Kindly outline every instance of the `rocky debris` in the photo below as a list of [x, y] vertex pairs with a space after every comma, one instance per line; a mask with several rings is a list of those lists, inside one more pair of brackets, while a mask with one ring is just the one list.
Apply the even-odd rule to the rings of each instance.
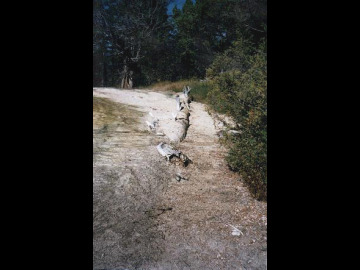
[[237, 136], [241, 134], [242, 133], [241, 128], [241, 124], [235, 122], [231, 117], [213, 112], [212, 115], [213, 118], [217, 136], [221, 138], [226, 134], [231, 134], [229, 135]]
[[182, 180], [184, 180], [188, 181], [188, 178], [185, 177], [178, 173], [175, 175], [175, 179], [179, 182]]
[[146, 123], [150, 131], [154, 131], [156, 127], [156, 124], [159, 122], [155, 121], [151, 121], [153, 122], [146, 121]]
[[154, 116], [150, 111], [149, 114], [151, 117], [152, 118], [148, 120], [150, 121], [145, 121], [148, 127], [149, 131], [154, 132], [152, 133], [157, 133], [156, 130], [156, 129], [159, 125], [159, 119]]
[[169, 162], [172, 157], [177, 157], [182, 163], [185, 167], [190, 163], [192, 162], [187, 156], [180, 151], [175, 149], [170, 145], [163, 142], [161, 142], [157, 147], [158, 152], [163, 156], [167, 158], [167, 159]]
[[180, 158], [180, 151], [176, 150], [171, 146], [163, 142], [161, 142], [158, 146], [157, 144], [157, 149], [158, 151], [161, 155], [166, 157], [168, 161], [169, 161], [172, 156], [176, 156], [176, 157]]
[[239, 135], [243, 132], [236, 130], [228, 130], [228, 134], [237, 135]]

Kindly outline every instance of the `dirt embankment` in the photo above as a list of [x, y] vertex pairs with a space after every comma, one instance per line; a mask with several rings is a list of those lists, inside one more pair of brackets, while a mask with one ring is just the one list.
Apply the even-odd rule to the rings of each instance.
[[[94, 247], [93, 251], [94, 269], [266, 269], [266, 256], [267, 252], [266, 235], [267, 222], [266, 213], [266, 203], [254, 200], [237, 175], [228, 170], [224, 158], [226, 151], [219, 143], [213, 120], [206, 111], [204, 105], [195, 102], [190, 105], [190, 125], [184, 142], [172, 144], [188, 156], [193, 162], [186, 167], [168, 161], [157, 152], [156, 146], [161, 142], [171, 143], [174, 136], [174, 121], [172, 114], [176, 109], [175, 96], [144, 90], [119, 90], [107, 88], [94, 89], [94, 151], [93, 238]], [[156, 136], [148, 131], [145, 121], [149, 119], [149, 111], [160, 121], [158, 129], [166, 136]], [[177, 172], [188, 179], [179, 182], [174, 179]]]

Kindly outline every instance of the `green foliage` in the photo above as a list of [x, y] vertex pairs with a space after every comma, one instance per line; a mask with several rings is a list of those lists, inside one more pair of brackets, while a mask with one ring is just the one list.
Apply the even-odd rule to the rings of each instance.
[[249, 67], [249, 57], [251, 54], [251, 49], [253, 45], [250, 41], [244, 38], [240, 38], [231, 44], [233, 45], [215, 58], [210, 67], [206, 70], [206, 74], [208, 78], [213, 78], [217, 76], [221, 73], [233, 70], [244, 71]]
[[[241, 41], [234, 43], [234, 47], [226, 51], [215, 60], [213, 65], [207, 71], [212, 78], [211, 82], [212, 88], [207, 97], [207, 100], [216, 111], [227, 114], [233, 117], [236, 122], [241, 124], [241, 135], [236, 137], [234, 136], [228, 136], [226, 141], [230, 149], [227, 159], [229, 165], [232, 170], [240, 172], [255, 197], [260, 200], [266, 200], [267, 195], [267, 92], [266, 45], [264, 41], [257, 48], [249, 47], [249, 43]], [[223, 72], [217, 73], [219, 67], [223, 67]]]
[[209, 82], [193, 81], [195, 82], [191, 82], [189, 85], [191, 89], [190, 96], [193, 101], [200, 102], [206, 102], [207, 96], [210, 91], [211, 87], [211, 85]]
[[[171, 29], [168, 21], [167, 10], [168, 0], [162, 0], [153, 1], [141, 0], [134, 1], [130, 0], [94, 0], [93, 19], [93, 53], [94, 57], [93, 84], [99, 86], [117, 86], [125, 76], [130, 74], [134, 81], [135, 85], [142, 83], [148, 83], [150, 77], [158, 76], [165, 59], [160, 51], [165, 49], [165, 42]], [[161, 61], [156, 61], [160, 57]]]
[[[195, 1], [187, 0], [181, 10], [174, 8], [172, 17], [167, 15], [168, 0], [149, 1], [145, 0], [94, 0], [93, 19], [93, 84], [97, 86], [117, 86], [121, 81], [126, 70], [131, 71], [135, 87], [142, 85], [149, 85], [161, 80], [175, 81], [193, 78], [205, 78], [206, 70], [213, 62], [217, 54], [222, 54], [236, 40], [242, 37], [257, 43], [261, 37], [266, 36], [266, 0], [239, 1], [229, 0], [199, 0]], [[228, 59], [223, 58], [231, 67], [235, 62], [241, 65], [241, 61], [232, 58], [231, 51], [229, 51]]]

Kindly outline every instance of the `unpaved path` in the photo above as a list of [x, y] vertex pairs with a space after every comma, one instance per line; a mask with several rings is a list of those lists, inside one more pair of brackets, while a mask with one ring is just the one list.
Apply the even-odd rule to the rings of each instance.
[[[206, 111], [204, 105], [196, 102], [191, 103], [190, 125], [185, 141], [175, 145], [194, 162], [186, 167], [169, 162], [157, 152], [156, 145], [163, 141], [169, 143], [172, 137], [173, 120], [171, 114], [176, 109], [174, 95], [159, 93], [148, 90], [120, 90], [109, 88], [94, 88], [94, 111], [93, 220], [93, 269], [266, 269], [267, 259], [266, 228], [267, 230], [266, 203], [254, 200], [236, 174], [229, 171], [224, 160], [226, 150], [219, 144], [213, 120]], [[167, 137], [159, 137], [147, 131], [145, 122], [149, 117], [149, 111], [160, 120], [160, 129]], [[176, 182], [175, 173], [180, 173], [189, 180]], [[233, 235], [233, 226], [237, 227], [239, 235]]]

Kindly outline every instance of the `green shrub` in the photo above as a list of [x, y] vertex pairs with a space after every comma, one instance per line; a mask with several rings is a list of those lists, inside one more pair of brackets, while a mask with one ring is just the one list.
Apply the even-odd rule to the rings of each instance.
[[[241, 59], [242, 63], [233, 62], [229, 62], [228, 51], [214, 61], [214, 65], [208, 69], [212, 77], [211, 83], [212, 87], [207, 97], [207, 100], [214, 110], [232, 116], [236, 122], [241, 124], [242, 132], [240, 136], [226, 136], [226, 142], [229, 147], [229, 152], [226, 159], [231, 169], [240, 173], [243, 179], [248, 185], [254, 197], [260, 200], [267, 200], [267, 75], [266, 44], [262, 43], [255, 53], [249, 54], [249, 49], [244, 52], [243, 48], [246, 44], [229, 50], [234, 59]], [[226, 70], [216, 74], [213, 70], [218, 70], [219, 63], [227, 63]]]
[[251, 54], [251, 51], [254, 45], [246, 39], [241, 38], [232, 44], [232, 47], [216, 57], [211, 65], [206, 71], [206, 76], [211, 79], [219, 75], [218, 74], [232, 70], [245, 71], [248, 67], [248, 59]]

